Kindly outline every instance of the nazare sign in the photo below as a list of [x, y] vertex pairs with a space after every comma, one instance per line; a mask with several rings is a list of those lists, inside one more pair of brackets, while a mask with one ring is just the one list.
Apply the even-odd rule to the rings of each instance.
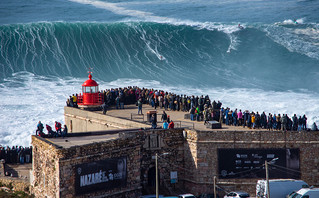
[[75, 178], [76, 176], [75, 185], [75, 190], [77, 195], [95, 191], [102, 190], [110, 190], [114, 188], [122, 187], [126, 186], [127, 178], [127, 174], [126, 157], [122, 157], [118, 158], [112, 158], [95, 162], [88, 163], [77, 165], [75, 167]]

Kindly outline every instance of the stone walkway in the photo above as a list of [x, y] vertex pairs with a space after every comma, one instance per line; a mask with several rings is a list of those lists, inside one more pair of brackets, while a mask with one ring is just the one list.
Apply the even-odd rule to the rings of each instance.
[[[148, 105], [143, 104], [143, 115], [137, 115], [137, 106], [133, 105], [127, 105], [122, 109], [117, 109], [114, 107], [108, 109], [106, 115], [132, 121], [147, 124], [150, 128], [151, 126], [150, 122], [147, 122], [147, 116], [148, 112], [153, 111], [157, 111], [158, 127], [162, 126], [161, 117], [164, 109], [159, 109], [161, 108], [155, 109]], [[186, 127], [192, 128], [196, 130], [203, 131], [232, 131], [230, 132], [239, 131], [254, 131], [254, 129], [250, 129], [241, 127], [230, 126], [222, 125], [222, 129], [211, 129], [207, 128], [203, 121], [198, 122], [196, 121], [192, 121], [189, 119], [183, 119], [186, 112], [178, 111], [165, 111], [175, 123], [175, 128]], [[63, 137], [53, 138], [46, 138], [46, 140], [64, 148], [69, 148], [73, 146], [83, 145], [98, 142], [119, 138], [119, 133], [114, 133], [112, 134], [92, 135], [73, 137], [61, 138]], [[95, 111], [95, 113], [102, 114], [102, 111]], [[114, 128], [111, 128], [110, 131], [114, 130]], [[261, 131], [265, 129], [257, 129]], [[134, 130], [138, 129], [135, 126]]]
[[[5, 164], [5, 172], [8, 172], [10, 176], [6, 176], [2, 175], [1, 174], [0, 179], [8, 179], [15, 180], [13, 179], [28, 181], [30, 180], [30, 170], [32, 169], [32, 165], [31, 163], [28, 163], [24, 164]], [[12, 177], [11, 175], [12, 173]]]
[[[112, 108], [108, 110], [106, 114], [109, 115], [116, 117], [125, 119], [129, 119], [133, 121], [144, 122], [148, 121], [147, 120], [147, 112], [152, 111], [157, 111], [157, 114], [158, 126], [162, 126], [161, 117], [164, 109], [158, 108], [156, 110], [149, 105], [144, 104], [143, 107], [143, 111], [144, 115], [137, 115], [138, 110], [136, 105], [127, 105], [122, 109], [115, 109], [113, 106]], [[196, 121], [192, 121], [189, 119], [184, 119], [184, 114], [185, 116], [186, 112], [178, 111], [166, 111], [166, 112], [174, 122], [175, 123], [175, 127], [188, 127], [193, 128], [196, 130], [202, 130], [208, 131], [212, 130], [212, 131], [216, 130], [221, 131], [252, 131], [255, 129], [249, 129], [246, 127], [244, 128], [242, 127], [222, 125], [222, 129], [210, 129], [206, 128], [206, 126], [203, 121], [198, 122]], [[102, 114], [102, 111], [98, 111], [96, 112]], [[258, 131], [261, 131], [265, 129], [263, 129], [258, 129]]]

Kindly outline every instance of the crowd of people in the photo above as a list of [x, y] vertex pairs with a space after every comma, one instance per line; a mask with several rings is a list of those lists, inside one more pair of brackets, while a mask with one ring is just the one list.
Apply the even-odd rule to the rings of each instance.
[[[188, 112], [193, 106], [197, 107], [198, 105], [203, 111], [204, 104], [211, 104], [208, 96], [203, 97], [193, 96], [179, 95], [161, 90], [157, 90], [138, 87], [134, 86], [132, 87], [105, 89], [103, 92], [104, 103], [108, 106], [114, 106], [118, 109], [124, 109], [124, 105], [135, 104], [138, 106], [138, 101], [141, 104], [148, 104], [155, 108], [155, 109], [159, 107], [166, 110], [181, 111]], [[77, 94], [73, 94], [67, 101], [67, 106], [72, 106], [76, 108]], [[213, 102], [216, 108], [218, 105], [220, 109], [221, 103]]]
[[[104, 101], [103, 112], [106, 113], [106, 107], [113, 106], [117, 109], [124, 109], [125, 105], [135, 104], [138, 108], [138, 114], [143, 114], [142, 107], [143, 104], [151, 105], [155, 109], [160, 108], [165, 110], [189, 112], [191, 121], [204, 121], [204, 125], [208, 121], [215, 120], [223, 123], [227, 125], [240, 126], [256, 129], [254, 128], [262, 128], [270, 130], [291, 130], [296, 131], [307, 130], [307, 119], [306, 115], [297, 117], [295, 113], [291, 118], [286, 114], [273, 114], [269, 113], [267, 116], [265, 112], [260, 114], [257, 112], [250, 111], [232, 110], [222, 107], [222, 103], [219, 101], [211, 101], [208, 95], [206, 96], [193, 96], [180, 95], [164, 91], [145, 88], [141, 88], [134, 86], [133, 87], [129, 86], [124, 88], [114, 88], [103, 90]], [[73, 94], [68, 100], [67, 104], [71, 102], [76, 105], [76, 95]], [[311, 128], [313, 130], [319, 130], [314, 122]], [[155, 123], [153, 119], [152, 128]]]
[[[195, 112], [196, 107], [198, 109], [198, 115], [196, 119], [199, 120], [203, 119], [199, 116], [203, 116], [199, 112], [204, 110], [204, 106], [212, 107], [215, 111], [215, 116], [217, 120], [219, 117], [219, 110], [222, 104], [218, 101], [219, 102], [213, 101], [212, 104], [208, 96], [194, 96], [178, 95], [170, 92], [166, 92], [162, 90], [157, 90], [144, 88], [140, 88], [135, 86], [132, 87], [131, 86], [123, 88], [117, 88], [107, 89], [103, 91], [104, 105], [103, 103], [102, 107], [104, 115], [106, 111], [106, 107], [115, 106], [116, 109], [124, 109], [126, 105], [135, 104], [138, 108], [138, 114], [143, 114], [142, 107], [143, 104], [148, 104], [155, 108], [162, 108], [166, 110], [189, 112], [192, 108]], [[76, 107], [77, 95], [72, 94], [67, 101], [67, 106], [71, 106]], [[174, 126], [174, 122], [171, 119], [168, 123], [171, 127]], [[154, 119], [152, 125], [153, 129], [155, 125]], [[165, 122], [165, 119], [161, 121]]]
[[50, 125], [46, 124], [46, 126], [47, 134], [44, 133], [44, 127], [42, 122], [40, 120], [37, 125], [36, 134], [42, 137], [47, 137], [45, 136], [54, 137], [63, 137], [67, 136], [68, 130], [67, 126], [65, 124], [62, 129], [62, 124], [59, 122], [55, 121], [55, 132]]
[[5, 160], [5, 163], [14, 164], [20, 163], [21, 164], [28, 163], [32, 163], [32, 146], [28, 147], [17, 146], [13, 146], [10, 148], [9, 146], [5, 147], [2, 147], [0, 144], [0, 160]]
[[[227, 108], [221, 108], [221, 117], [220, 121], [226, 124], [226, 125], [241, 126], [250, 128], [257, 129], [261, 128], [271, 130], [277, 130], [288, 131], [286, 130], [295, 131], [308, 130], [307, 125], [307, 119], [306, 115], [300, 116], [298, 118], [296, 114], [294, 114], [291, 119], [287, 114], [273, 114], [269, 113], [267, 116], [265, 112], [260, 114], [257, 112], [250, 112], [247, 110], [243, 112], [240, 110], [235, 109], [234, 111]], [[316, 125], [314, 122], [312, 130], [318, 130]]]
[[73, 95], [75, 94], [72, 95], [71, 97], [70, 95], [66, 102], [66, 105], [70, 107], [76, 107], [77, 109], [78, 106], [78, 102], [77, 104], [78, 100], [77, 101], [78, 94]]
[[[178, 95], [170, 92], [166, 92], [162, 90], [157, 90], [144, 88], [134, 87], [129, 87], [127, 88], [122, 88], [110, 89], [103, 91], [104, 97], [104, 102], [109, 106], [114, 105], [118, 109], [124, 108], [124, 105], [131, 104], [135, 104], [139, 107], [143, 104], [148, 104], [155, 108], [155, 109], [160, 108], [164, 108], [165, 110], [180, 111], [188, 112], [192, 107], [198, 107], [202, 110], [204, 110], [204, 106], [205, 104], [209, 105], [213, 105], [216, 110], [221, 107], [221, 102], [216, 103], [215, 100], [212, 104], [208, 96], [202, 97], [194, 96]], [[138, 108], [138, 114], [142, 113], [142, 109]]]

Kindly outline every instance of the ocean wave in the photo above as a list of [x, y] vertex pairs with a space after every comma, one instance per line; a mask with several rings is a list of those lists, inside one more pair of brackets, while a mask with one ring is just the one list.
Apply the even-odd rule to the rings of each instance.
[[[188, 21], [173, 23], [160, 23], [136, 21], [115, 23], [83, 22], [70, 23], [66, 22], [50, 22], [23, 24], [5, 25], [0, 26], [0, 35], [2, 39], [0, 43], [0, 81], [14, 73], [25, 71], [43, 76], [72, 77], [84, 77], [89, 67], [93, 67], [96, 74], [96, 78], [114, 80], [120, 78], [138, 78], [146, 80], [154, 80], [179, 85], [183, 84], [207, 86], [230, 87], [249, 87], [275, 90], [302, 89], [319, 90], [313, 83], [318, 81], [316, 75], [318, 60], [317, 30], [315, 25], [307, 24], [295, 27], [277, 25], [253, 24], [243, 23], [244, 29], [238, 28], [237, 23], [223, 23], [211, 22], [199, 23]], [[288, 84], [281, 81], [284, 75], [288, 76], [287, 80], [294, 80]], [[294, 53], [308, 56], [309, 57], [299, 56]], [[307, 80], [302, 78], [307, 75]]]
[[319, 60], [319, 48], [317, 43], [319, 43], [318, 24], [312, 23], [306, 23], [304, 18], [299, 19], [294, 20], [288, 19], [280, 23], [275, 23], [274, 25], [270, 25], [265, 28], [266, 34], [276, 42], [283, 46], [290, 51], [299, 53], [315, 59]]

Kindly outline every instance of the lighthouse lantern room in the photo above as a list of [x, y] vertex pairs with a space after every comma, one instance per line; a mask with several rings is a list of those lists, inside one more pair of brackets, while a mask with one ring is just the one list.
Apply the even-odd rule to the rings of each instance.
[[91, 73], [89, 70], [89, 75], [88, 77], [89, 79], [85, 81], [82, 85], [82, 95], [81, 93], [78, 97], [78, 105], [80, 108], [87, 109], [98, 109], [103, 103], [103, 93], [102, 95], [99, 91], [98, 84], [94, 79], [93, 81]]

